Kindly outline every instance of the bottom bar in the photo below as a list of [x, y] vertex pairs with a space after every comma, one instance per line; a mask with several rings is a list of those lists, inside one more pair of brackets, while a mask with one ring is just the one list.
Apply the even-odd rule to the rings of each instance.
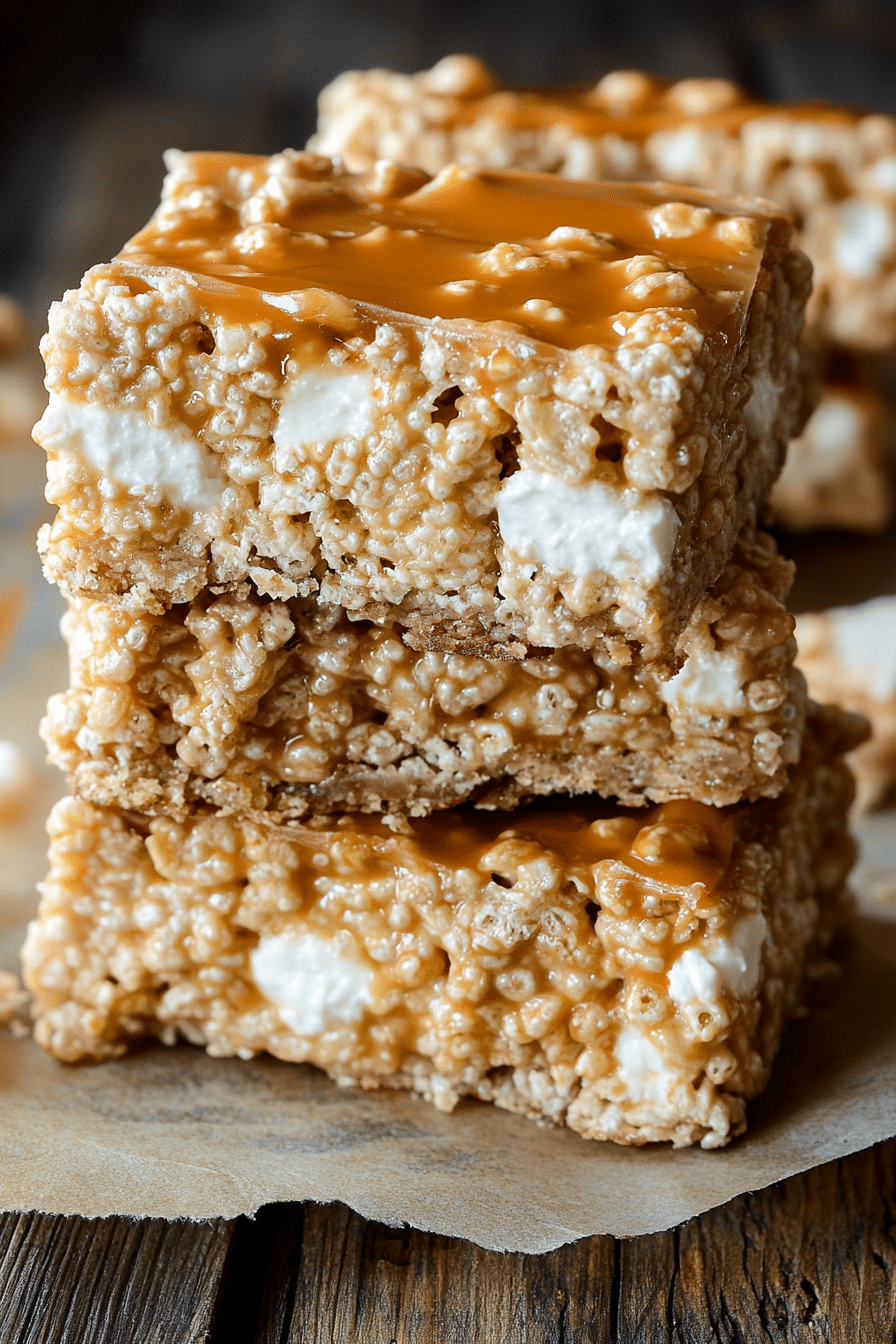
[[447, 1111], [465, 1094], [605, 1140], [720, 1146], [745, 1128], [745, 1103], [763, 1087], [784, 1025], [799, 1003], [803, 985], [850, 908], [844, 883], [855, 853], [845, 825], [853, 784], [840, 756], [862, 737], [853, 717], [817, 707], [810, 718], [803, 755], [780, 799], [718, 809], [685, 800], [635, 813], [587, 796], [500, 813], [458, 809], [410, 822], [355, 815], [273, 826], [208, 815], [184, 822], [145, 818], [69, 798], [58, 804], [49, 822], [51, 871], [22, 955], [42, 1046], [64, 1061], [109, 1058], [147, 1034], [171, 1043], [181, 1034], [216, 1055], [250, 1057], [260, 1051], [318, 1065], [342, 1084], [411, 1088]]

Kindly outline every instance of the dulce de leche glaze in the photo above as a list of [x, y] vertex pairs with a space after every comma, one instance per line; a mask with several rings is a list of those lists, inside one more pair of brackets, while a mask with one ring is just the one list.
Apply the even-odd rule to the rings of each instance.
[[[500, 842], [525, 842], [560, 856], [570, 877], [592, 886], [591, 866], [604, 860], [617, 860], [652, 886], [687, 887], [700, 882], [709, 893], [724, 879], [735, 838], [731, 809], [720, 809], [690, 800], [671, 801], [641, 813], [593, 798], [560, 798], [518, 809], [509, 827], [507, 814], [463, 808], [434, 813], [424, 819], [410, 820], [407, 835], [395, 835], [378, 817], [362, 814], [343, 817], [335, 834], [348, 839], [359, 873], [407, 866], [419, 870], [437, 865], [486, 871]], [[304, 832], [302, 839], [316, 848], [327, 848], [335, 838], [333, 832]]]
[[335, 162], [305, 154], [286, 154], [272, 159], [196, 153], [180, 161], [189, 165], [188, 181], [178, 190], [176, 175], [155, 218], [121, 251], [116, 266], [151, 283], [159, 268], [174, 268], [199, 286], [211, 312], [231, 323], [264, 320], [288, 327], [304, 322], [352, 329], [354, 310], [326, 301], [332, 295], [402, 316], [510, 323], [515, 330], [564, 348], [618, 344], [636, 313], [658, 308], [685, 310], [702, 330], [737, 340], [775, 213], [679, 187], [576, 182], [536, 173], [477, 171], [451, 166], [433, 179], [383, 162], [365, 177], [345, 174]]
[[819, 101], [779, 104], [754, 99], [733, 83], [722, 79], [694, 79], [675, 81], [628, 70], [611, 73], [591, 89], [496, 90], [483, 94], [461, 94], [452, 103], [452, 121], [459, 126], [486, 119], [516, 130], [539, 130], [560, 124], [589, 139], [613, 133], [633, 142], [643, 142], [655, 133], [692, 125], [736, 137], [747, 123], [764, 117], [851, 127], [861, 119], [861, 111]]

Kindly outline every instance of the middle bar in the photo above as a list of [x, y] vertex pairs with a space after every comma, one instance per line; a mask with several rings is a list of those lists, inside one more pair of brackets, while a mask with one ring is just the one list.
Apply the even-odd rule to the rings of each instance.
[[143, 611], [135, 601], [78, 598], [63, 621], [71, 658], [71, 688], [51, 699], [43, 728], [51, 760], [67, 771], [78, 795], [92, 802], [182, 818], [202, 805], [284, 819], [351, 809], [422, 815], [472, 799], [485, 806], [510, 808], [536, 795], [597, 792], [631, 806], [685, 797], [718, 806], [780, 793], [799, 750], [807, 697], [802, 676], [794, 667], [793, 619], [783, 607], [794, 567], [777, 553], [769, 536], [744, 535], [723, 575], [698, 604], [680, 642], [681, 670], [667, 682], [629, 657], [570, 646], [520, 662], [411, 650], [402, 640], [401, 627], [349, 621], [339, 608], [231, 594], [205, 596], [161, 615]]

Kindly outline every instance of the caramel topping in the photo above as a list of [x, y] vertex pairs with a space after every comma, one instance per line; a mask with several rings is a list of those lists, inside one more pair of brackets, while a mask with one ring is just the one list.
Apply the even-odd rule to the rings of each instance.
[[366, 179], [338, 173], [327, 161], [307, 155], [279, 156], [287, 170], [276, 177], [270, 160], [206, 153], [189, 156], [190, 185], [172, 189], [154, 220], [121, 251], [117, 266], [151, 281], [158, 268], [175, 268], [200, 285], [212, 313], [234, 323], [265, 319], [294, 330], [296, 323], [316, 322], [339, 331], [351, 329], [352, 309], [332, 296], [411, 316], [510, 323], [512, 329], [567, 349], [594, 342], [613, 347], [624, 336], [633, 314], [656, 308], [685, 309], [705, 332], [717, 329], [736, 337], [756, 277], [771, 215], [722, 203], [690, 188], [577, 182], [537, 173], [473, 171], [452, 166], [421, 186], [421, 175], [380, 164]]
[[[508, 814], [464, 808], [434, 813], [422, 820], [410, 820], [408, 837], [396, 837], [378, 817], [361, 814], [343, 818], [339, 826], [362, 843], [357, 857], [360, 867], [377, 866], [385, 859], [390, 870], [397, 862], [394, 850], [410, 843], [418, 858], [455, 869], [468, 868], [486, 872], [493, 865], [499, 873], [503, 855], [518, 852], [506, 849], [507, 842], [526, 842], [558, 854], [570, 872], [591, 886], [590, 866], [605, 860], [616, 860], [653, 886], [681, 888], [701, 882], [709, 892], [724, 878], [730, 859], [735, 831], [729, 809], [719, 809], [690, 800], [677, 800], [640, 813], [599, 800], [560, 798], [516, 810], [508, 827]], [[332, 841], [332, 831], [310, 839], [326, 849]]]
[[487, 119], [518, 130], [535, 130], [559, 124], [589, 139], [613, 133], [633, 142], [643, 142], [654, 133], [691, 125], [735, 136], [747, 122], [765, 117], [848, 126], [858, 123], [862, 114], [849, 108], [821, 102], [777, 104], [750, 99], [746, 93], [728, 81], [703, 79], [677, 81], [657, 79], [637, 71], [614, 71], [591, 89], [552, 89], [529, 91], [499, 91], [457, 101], [452, 121], [460, 125]]
[[20, 583], [6, 587], [0, 594], [0, 662], [6, 653], [14, 632], [27, 601], [27, 595], [24, 588]]

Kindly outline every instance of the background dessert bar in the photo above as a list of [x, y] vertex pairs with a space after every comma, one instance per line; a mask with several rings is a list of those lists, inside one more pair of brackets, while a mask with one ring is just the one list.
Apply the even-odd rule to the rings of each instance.
[[[502, 87], [490, 70], [471, 57], [453, 56], [414, 76], [379, 70], [344, 73], [320, 94], [318, 130], [308, 147], [340, 155], [355, 169], [368, 168], [379, 156], [390, 155], [435, 172], [451, 160], [476, 166], [533, 168], [574, 178], [619, 180], [658, 179], [770, 198], [796, 221], [798, 241], [813, 261], [814, 283], [808, 314], [809, 339], [817, 359], [829, 364], [832, 346], [859, 352], [891, 350], [896, 343], [896, 119], [827, 103], [775, 103], [753, 98], [726, 79], [658, 79], [635, 70], [612, 71], [591, 88], [527, 92]], [[843, 389], [833, 374], [817, 418], [791, 454], [785, 480], [771, 498], [778, 519], [786, 526], [882, 529], [891, 514], [892, 494], [881, 448], [881, 425], [873, 406], [875, 374], [868, 372], [871, 401]], [[887, 412], [889, 439], [895, 415]]]
[[896, 152], [896, 119], [821, 102], [777, 104], [753, 98], [727, 79], [659, 79], [635, 70], [611, 71], [592, 88], [528, 92], [506, 89], [484, 64], [469, 56], [449, 56], [429, 71], [407, 76], [384, 70], [345, 72], [322, 92], [319, 101], [319, 128], [308, 147], [325, 154], [340, 154], [353, 170], [367, 169], [380, 157], [392, 157], [436, 173], [448, 162], [503, 168], [514, 166], [582, 179], [677, 182], [775, 201], [799, 222], [799, 243], [813, 260], [815, 276], [808, 324], [825, 340], [860, 349], [885, 349], [896, 343], [896, 206], [893, 194], [893, 157]]

